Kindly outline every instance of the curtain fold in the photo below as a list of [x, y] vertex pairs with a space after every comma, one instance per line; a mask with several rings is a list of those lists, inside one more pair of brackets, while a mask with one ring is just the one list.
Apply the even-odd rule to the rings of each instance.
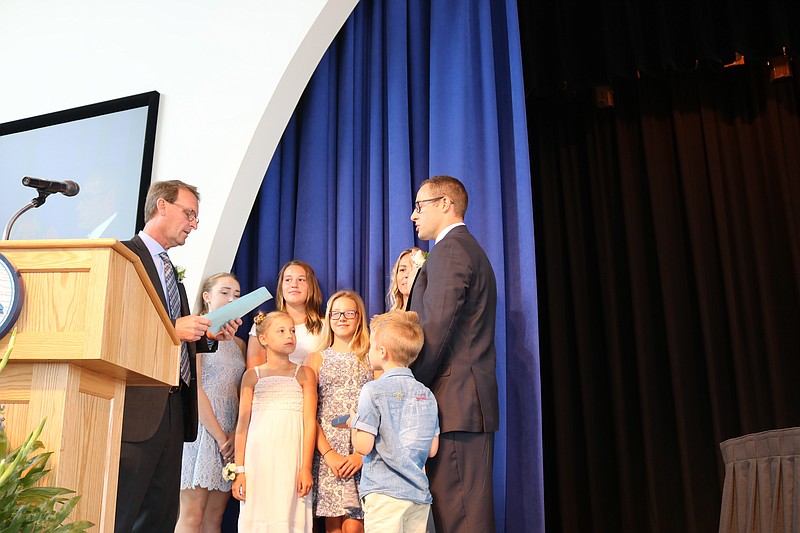
[[517, 10], [515, 0], [425, 1], [365, 0], [359, 4], [319, 64], [271, 162], [245, 231], [233, 268], [244, 288], [264, 285], [274, 291], [277, 273], [284, 262], [297, 257], [313, 265], [325, 295], [350, 287], [362, 294], [370, 316], [384, 311], [390, 268], [401, 250], [415, 244], [427, 249], [429, 243], [417, 241], [409, 218], [417, 188], [424, 179], [437, 174], [450, 174], [463, 181], [471, 197], [465, 222], [485, 249], [495, 271], [498, 286], [497, 367], [502, 423], [495, 442], [495, 502], [498, 531], [544, 531], [544, 509], [537, 306], [530, 169]]

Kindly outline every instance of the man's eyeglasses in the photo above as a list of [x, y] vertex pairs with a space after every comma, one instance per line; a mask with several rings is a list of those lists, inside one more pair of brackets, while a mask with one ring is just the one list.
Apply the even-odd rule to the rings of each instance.
[[431, 202], [435, 202], [440, 200], [444, 198], [444, 196], [440, 196], [440, 197], [433, 198], [420, 200], [415, 202], [414, 205], [414, 209], [417, 213], [421, 213], [423, 205]]
[[180, 204], [176, 202], [172, 202], [165, 200], [166, 202], [176, 206], [180, 208], [183, 212], [187, 218], [189, 222], [195, 222], [199, 225], [199, 219], [195, 211]]
[[358, 315], [358, 311], [354, 310], [340, 311], [333, 310], [330, 314], [330, 318], [335, 321], [340, 319], [343, 315], [346, 320], [350, 320], [354, 319]]

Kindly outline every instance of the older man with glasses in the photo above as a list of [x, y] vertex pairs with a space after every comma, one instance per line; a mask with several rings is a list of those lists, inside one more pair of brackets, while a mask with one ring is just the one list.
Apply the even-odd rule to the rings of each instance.
[[[195, 357], [197, 352], [216, 351], [215, 342], [210, 342], [206, 335], [211, 322], [207, 318], [190, 314], [187, 295], [168, 256], [168, 250], [184, 244], [188, 235], [198, 226], [199, 194], [194, 186], [175, 180], [154, 183], [149, 190], [145, 205], [145, 227], [138, 235], [123, 243], [139, 257], [182, 342], [178, 384], [172, 387], [143, 387], [127, 386], [125, 396], [115, 526], [115, 532], [131, 532], [173, 531], [177, 519], [179, 504], [181, 461], [184, 441], [195, 441], [198, 429], [197, 392]], [[216, 338], [220, 340], [231, 340], [242, 320], [237, 319], [226, 324]], [[153, 357], [165, 357], [157, 353]]]

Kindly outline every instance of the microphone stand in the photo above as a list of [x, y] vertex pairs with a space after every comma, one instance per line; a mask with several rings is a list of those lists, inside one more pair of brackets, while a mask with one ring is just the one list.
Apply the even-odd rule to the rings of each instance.
[[51, 193], [40, 191], [38, 197], [31, 200], [32, 201], [24, 206], [11, 216], [5, 228], [2, 240], [9, 240], [9, 238], [12, 226], [21, 215], [31, 209], [39, 207], [44, 204], [47, 198]]

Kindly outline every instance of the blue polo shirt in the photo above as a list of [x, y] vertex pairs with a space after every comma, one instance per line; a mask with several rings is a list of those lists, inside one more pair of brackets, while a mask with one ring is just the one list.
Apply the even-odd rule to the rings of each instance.
[[351, 427], [375, 435], [375, 444], [372, 451], [364, 457], [360, 489], [361, 498], [373, 492], [421, 504], [432, 503], [428, 479], [423, 471], [433, 438], [439, 434], [438, 407], [432, 392], [414, 378], [410, 368], [395, 368], [384, 373], [379, 379], [365, 384], [361, 391], [356, 415]]

